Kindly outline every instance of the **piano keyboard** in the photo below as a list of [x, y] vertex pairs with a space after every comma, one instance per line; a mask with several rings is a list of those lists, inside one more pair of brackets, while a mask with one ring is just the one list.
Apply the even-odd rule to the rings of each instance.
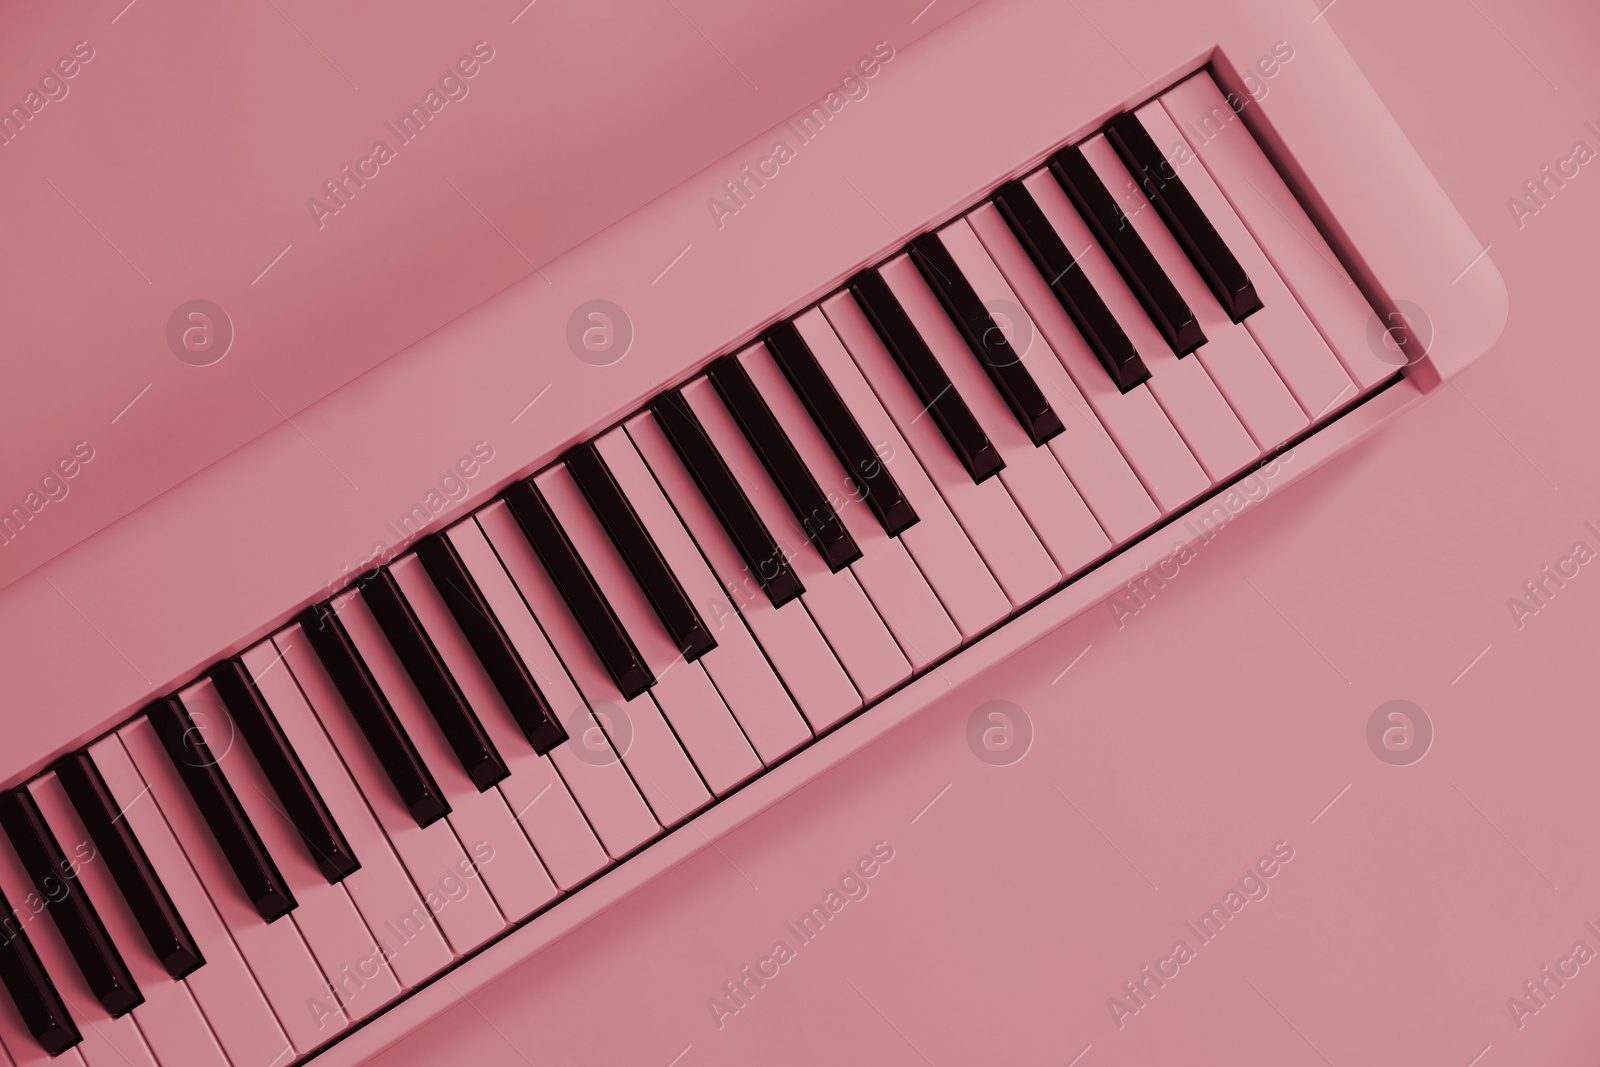
[[0, 1063], [284, 1065], [306, 1057], [595, 878], [1392, 380], [1400, 370], [1368, 344], [1372, 310], [1204, 70], [1023, 176], [737, 351], [400, 556], [0, 799], [0, 899], [11, 915], [0, 950]]

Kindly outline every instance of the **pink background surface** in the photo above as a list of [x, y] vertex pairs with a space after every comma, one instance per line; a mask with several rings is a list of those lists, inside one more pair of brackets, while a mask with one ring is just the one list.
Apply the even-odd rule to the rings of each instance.
[[[1518, 231], [1505, 200], [1571, 149], [1600, 111], [1597, 16], [1576, 4], [1340, 2], [1328, 17], [1503, 273], [1511, 292], [1511, 321], [1495, 350], [1442, 393], [1223, 534], [1120, 631], [1105, 611], [1078, 618], [993, 675], [967, 687], [603, 915], [376, 1060], [382, 1063], [907, 1064], [1581, 1064], [1600, 1050], [1600, 980], [1587, 965], [1519, 1029], [1506, 1004], [1581, 941], [1600, 952], [1600, 859], [1591, 846], [1600, 823], [1593, 775], [1600, 583], [1586, 568], [1520, 629], [1505, 602], [1582, 540], [1600, 549], [1600, 478], [1594, 463], [1593, 261], [1600, 197], [1586, 171]], [[720, 1030], [706, 1001], [791, 934], [785, 929], [880, 839], [896, 858]], [[1106, 1002], [1172, 948], [1253, 862], [1286, 840], [1294, 860], [1119, 1031]], [[1418, 703], [1436, 730], [1431, 752], [1411, 767], [1380, 763], [1364, 739], [1368, 716], [1391, 698]], [[1021, 762], [1000, 768], [975, 760], [964, 739], [975, 706], [1010, 699], [1030, 715], [1036, 738]]]
[[[1600, 197], [1587, 168], [1519, 231], [1505, 201], [1600, 122], [1597, 16], [1575, 4], [1339, 2], [1328, 17], [1508, 281], [1512, 318], [1496, 350], [1438, 395], [1223, 534], [1125, 626], [1092, 611], [755, 819], [379, 1057], [379, 1063], [749, 1064], [1585, 1063], [1600, 1046], [1599, 982], [1588, 965], [1519, 1030], [1505, 1003], [1582, 941], [1600, 952], [1600, 861], [1594, 858], [1594, 638], [1600, 627], [1600, 581], [1586, 568], [1520, 629], [1505, 602], [1582, 540], [1600, 550], [1600, 477], [1593, 468], [1593, 261]], [[508, 30], [510, 11], [452, 7], [431, 31], [385, 36], [382, 10], [248, 7], [202, 16], [199, 8], [142, 0], [107, 28], [103, 11], [12, 15], [16, 41], [60, 41], [26, 55], [0, 41], [4, 70], [32, 72], [88, 36], [97, 56], [0, 160], [0, 189], [13, 205], [0, 247], [9, 348], [0, 367], [0, 502], [16, 499], [70, 444], [55, 428], [79, 423], [137, 440], [100, 450], [70, 505], [8, 547], [2, 581], [82, 538], [508, 284], [806, 101], [878, 35], [910, 42], [964, 6], [943, 0], [907, 34], [904, 12], [839, 4], [761, 42], [731, 40], [695, 6], [680, 5], [763, 83], [761, 98], [667, 5], [656, 22], [623, 16], [603, 49], [562, 37], [562, 6], [543, 0]], [[520, 60], [484, 68], [472, 94], [505, 90], [552, 101], [543, 117], [516, 131], [484, 129], [470, 96], [320, 233], [303, 200], [478, 38]], [[233, 309], [238, 347], [201, 379], [167, 353], [160, 328], [172, 306], [200, 296]], [[652, 54], [661, 63], [659, 120], [622, 133], [584, 126], [585, 101], [605, 101], [595, 64], [633, 64]], [[1367, 718], [1389, 699], [1414, 700], [1434, 723], [1433, 750], [1412, 767], [1380, 763], [1366, 745]], [[977, 705], [1012, 700], [1034, 723], [1033, 745], [1021, 762], [998, 768], [975, 759], [965, 737]], [[895, 855], [811, 945], [785, 931], [879, 840]], [[1281, 840], [1295, 856], [1208, 946], [1185, 930]], [[783, 938], [796, 958], [720, 1029], [706, 1003]], [[1106, 1003], [1182, 938], [1197, 954], [1120, 1030]], [[117, 164], [60, 170], [62, 139], [88, 124]], [[90, 92], [96, 77], [153, 87], [146, 100]], [[198, 19], [215, 18], [213, 55], [180, 46]], [[91, 316], [38, 299], [63, 289], [79, 292]], [[107, 422], [148, 383], [153, 387], [114, 427]]]

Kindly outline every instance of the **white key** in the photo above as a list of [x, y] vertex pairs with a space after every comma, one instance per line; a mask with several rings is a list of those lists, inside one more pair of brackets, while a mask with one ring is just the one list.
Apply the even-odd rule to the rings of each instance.
[[[514, 787], [506, 789], [507, 798], [516, 806], [558, 883], [580, 879], [582, 867], [597, 871], [607, 857], [621, 858], [662, 831], [624, 767], [610, 750], [578, 692], [477, 523], [460, 523], [448, 532], [453, 544], [544, 696], [570, 735], [545, 757], [511, 755]], [[462, 670], [456, 676], [503, 755], [522, 751], [510, 740], [521, 733], [485, 675]], [[570, 845], [546, 844], [534, 826], [545, 826], [568, 821], [566, 804], [556, 791], [567, 791], [605, 852], [595, 857], [574, 826]], [[577, 751], [586, 739], [599, 739], [606, 755], [600, 759], [579, 758], [595, 754], [592, 750]], [[540, 794], [551, 807], [529, 807]], [[481, 701], [467, 688], [470, 682], [483, 694]], [[546, 782], [553, 783], [549, 794], [544, 793]], [[566, 831], [559, 832], [562, 841], [569, 840]]]
[[[77, 874], [145, 999], [131, 1013], [154, 1057], [164, 1067], [227, 1067], [228, 1060], [184, 980], [173, 980], [150, 948], [107, 864], [97, 857], [80, 865]], [[28, 788], [64, 851], [74, 855], [81, 846], [94, 844], [56, 775], [50, 772], [28, 783]], [[204, 982], [207, 970], [203, 964], [191, 976]]]
[[703, 593], [699, 606], [718, 635], [737, 619], [746, 623], [814, 731], [825, 729], [863, 706], [858, 692], [802, 603], [792, 601], [776, 609], [747, 569], [737, 549], [651, 413], [645, 412], [626, 422], [626, 431], [713, 571], [722, 589]]
[[485, 863], [486, 852], [468, 856], [446, 818], [420, 828], [399, 798], [298, 624], [276, 634], [274, 641], [336, 751], [340, 754], [357, 788], [408, 871], [425, 904], [421, 912], [407, 911], [385, 926], [401, 944], [400, 952], [407, 952], [417, 930], [435, 921], [458, 955], [468, 953], [500, 933], [507, 923], [477, 875], [477, 864]]
[[292, 1045], [195, 872], [192, 859], [174, 835], [146, 780], [141, 776], [120, 737], [113, 735], [89, 746], [89, 754], [115, 800], [122, 817], [128, 822], [199, 948], [206, 964], [184, 981], [208, 1020], [217, 1020], [215, 1032], [234, 1067], [268, 1067], [285, 1064], [295, 1057]]
[[[43, 904], [8, 839], [0, 834], [0, 889], [17, 910], [18, 919], [28, 916], [22, 925], [44, 968], [83, 1038], [73, 1051], [92, 1067], [157, 1067], [131, 1014], [113, 1019], [94, 996], [66, 946], [47, 906]], [[80, 852], [75, 841], [60, 842], [69, 859], [95, 855], [92, 851]], [[41, 912], [32, 915], [28, 903], [30, 897], [42, 906]]]
[[[980, 299], [990, 308], [1006, 309], [996, 320], [1016, 351], [1026, 353], [1022, 360], [1065, 427], [1047, 445], [1111, 540], [1120, 545], [1158, 520], [1159, 512], [1128, 463], [1086, 405], [1046, 337], [1040, 333], [969, 223], [976, 221], [970, 217], [945, 227], [939, 233], [949, 253]], [[987, 213], [1000, 225], [1005, 225], [993, 204], [984, 204], [972, 214]], [[999, 322], [1002, 317], [1013, 318], [1013, 322]]]
[[340, 1006], [326, 998], [326, 979], [292, 921], [264, 922], [244, 894], [221, 849], [148, 720], [141, 716], [117, 731], [150, 789], [150, 794], [166, 818], [233, 939], [298, 1052], [306, 1052], [342, 1031], [350, 1022]]
[[[711, 801], [711, 795], [648, 692], [625, 701], [504, 502], [497, 502], [476, 514], [476, 519], [544, 631], [572, 679], [662, 826], [675, 826]], [[606, 762], [607, 754], [585, 746], [584, 755]], [[567, 725], [569, 737], [580, 732]]]
[[930, 479], [1015, 608], [1020, 608], [1057, 586], [1063, 576], [1002, 482], [995, 476], [976, 484], [956, 456], [851, 294], [845, 292], [823, 301], [822, 310]]
[[809, 471], [828, 497], [839, 519], [862, 554], [849, 568], [913, 666], [920, 670], [957, 648], [962, 636], [901, 542], [885, 534], [883, 527], [856, 496], [858, 489], [764, 345], [756, 345], [744, 351], [738, 358]]
[[[624, 429], [614, 429], [596, 440], [596, 448], [684, 591], [718, 644], [696, 662], [706, 671], [761, 759], [770, 765], [813, 737], [802, 715], [738, 615], [732, 611], [718, 582]], [[713, 613], [707, 605], [720, 601], [722, 611]]]
[[684, 660], [565, 466], [556, 465], [534, 479], [557, 520], [561, 524], [655, 681], [650, 693], [713, 794], [722, 795], [761, 770], [762, 764], [701, 665]]
[[1126, 457], [1163, 515], [1172, 513], [1209, 489], [1210, 480], [1144, 382], [1123, 393], [1097, 359], [1045, 279], [996, 209], [983, 204], [967, 218], [1031, 320], [1048, 342], [1070, 378], [1122, 455]]
[[709, 380], [701, 377], [680, 390], [710, 439], [739, 482], [756, 511], [806, 588], [800, 599], [864, 698], [870, 702], [911, 675], [911, 666], [849, 569], [833, 574], [792, 514], [778, 489]]
[[1146, 384], [1213, 483], [1224, 480], [1253, 461], [1259, 453], [1256, 445], [1197, 359], [1175, 355], [1092, 235], [1049, 170], [1042, 170], [1024, 178], [1024, 183], [1047, 218], [1138, 351], [1151, 375]]
[[330, 884], [316, 865], [250, 749], [209, 679], [182, 690], [179, 698], [193, 716], [231, 727], [221, 735], [232, 739], [232, 746], [218, 756], [218, 764], [297, 902], [296, 908], [269, 928], [296, 927], [328, 981], [320, 996], [326, 1006], [341, 1008], [353, 1021], [373, 1014], [402, 991], [378, 945], [342, 884]]
[[961, 396], [1005, 462], [999, 478], [1063, 574], [1074, 575], [1110, 548], [1110, 541], [1052, 454], [1033, 444], [936, 297], [906, 254], [891, 259], [879, 271], [949, 378], [952, 388]]
[[[465, 771], [358, 591], [351, 591], [332, 601], [350, 637], [452, 808], [446, 818], [464, 848], [472, 855], [481, 877], [502, 913], [513, 922], [527, 917], [559, 893], [498, 789], [480, 792]], [[407, 555], [394, 562], [390, 569], [412, 607], [423, 600], [434, 613], [448, 611], [415, 556]]]
[[[453, 958], [450, 948], [338, 755], [273, 641], [267, 641], [241, 654], [242, 661], [361, 866], [341, 881], [384, 951], [393, 974], [406, 989], [412, 988], [449, 964]], [[279, 636], [285, 645], [303, 641], [297, 627]]]

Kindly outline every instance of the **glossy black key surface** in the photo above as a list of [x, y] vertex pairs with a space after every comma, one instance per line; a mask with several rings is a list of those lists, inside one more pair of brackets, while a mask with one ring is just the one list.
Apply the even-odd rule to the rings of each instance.
[[1199, 347], [1206, 340], [1197, 319], [1123, 213], [1121, 207], [1077, 147], [1066, 147], [1050, 159], [1050, 170], [1083, 217], [1090, 230], [1177, 356], [1185, 356]]
[[236, 657], [220, 664], [209, 675], [222, 701], [240, 730], [277, 797], [282, 809], [299, 834], [315, 864], [330, 883], [338, 882], [361, 866], [242, 662]]
[[[436, 535], [417, 544], [416, 555], [512, 714], [537, 754], [543, 755], [567, 739], [567, 734], [490, 608], [454, 546], [445, 535]], [[497, 762], [501, 759], [485, 734], [482, 740]], [[482, 734], [477, 718], [472, 715], [470, 723]]]
[[1004, 462], [903, 309], [895, 295], [876, 270], [870, 269], [858, 273], [848, 284], [854, 298], [929, 414], [975, 483], [981, 482], [1003, 470]]
[[204, 964], [203, 956], [94, 763], [85, 751], [65, 757], [55, 768], [56, 775], [155, 955], [172, 978], [183, 978]]
[[91, 842], [71, 842], [76, 859], [68, 858], [26, 787], [0, 794], [0, 821], [37, 892], [42, 898], [68, 950], [97, 1000], [113, 1018], [126, 1014], [145, 1000], [77, 876], [78, 865], [94, 858]]
[[707, 375], [803, 529], [829, 567], [835, 574], [862, 556], [859, 549], [749, 377], [735, 356], [730, 355], [713, 362]]
[[655, 683], [654, 676], [601, 592], [595, 580], [531, 479], [516, 482], [503, 494], [508, 506], [608, 673], [626, 700], [640, 695]]
[[565, 465], [639, 585], [670, 637], [689, 663], [715, 648], [716, 642], [595, 447], [588, 442], [571, 450], [564, 459]]
[[[510, 774], [508, 768], [386, 566], [358, 582], [365, 601], [462, 766], [480, 792], [491, 788]], [[453, 597], [444, 595], [447, 605]]]
[[1149, 372], [1134, 346], [1027, 189], [1020, 180], [1014, 180], [1001, 187], [994, 196], [994, 204], [1090, 348], [1121, 392], [1125, 393], [1148, 379]]
[[448, 814], [451, 808], [438, 786], [332, 608], [324, 602], [308, 608], [296, 619], [400, 798], [419, 825], [425, 827]]
[[652, 413], [745, 563], [747, 571], [761, 584], [772, 606], [781, 607], [803, 594], [804, 586], [708, 437], [687, 403], [675, 389], [658, 395], [651, 405]]
[[1007, 404], [1035, 446], [1041, 446], [1065, 428], [1005, 335], [961, 271], [937, 234], [929, 233], [912, 240], [910, 256]]
[[[81, 1036], [31, 944], [20, 919], [4, 896], [0, 892], [0, 977], [28, 1031], [48, 1055], [55, 1056], [80, 1043]], [[23, 1058], [19, 1050], [12, 1051]]]
[[1108, 124], [1105, 135], [1135, 179], [1155, 205], [1165, 223], [1232, 321], [1238, 323], [1263, 306], [1249, 277], [1182, 182], [1175, 166], [1169, 162], [1136, 115], [1130, 112], [1119, 115]]
[[[294, 897], [217, 762], [228, 754], [226, 749], [218, 756], [181, 702], [173, 696], [153, 702], [144, 712], [244, 891], [262, 918], [270, 923], [297, 907]], [[224, 740], [231, 740], [231, 734], [224, 734]]]
[[888, 536], [895, 537], [918, 521], [916, 513], [895, 482], [882, 459], [867, 438], [793, 323], [785, 321], [772, 326], [762, 340], [781, 369]]

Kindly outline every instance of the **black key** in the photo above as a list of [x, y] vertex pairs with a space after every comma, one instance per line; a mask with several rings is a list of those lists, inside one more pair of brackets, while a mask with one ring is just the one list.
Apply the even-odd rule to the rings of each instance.
[[686, 660], [691, 662], [715, 648], [717, 644], [597, 450], [592, 444], [583, 444], [568, 452], [564, 463], [662, 623]]
[[1149, 373], [1137, 351], [1023, 183], [1015, 179], [998, 189], [993, 201], [1089, 347], [1123, 394], [1148, 379]]
[[262, 918], [270, 923], [297, 907], [294, 897], [221, 770], [202, 732], [178, 698], [167, 697], [150, 704], [145, 713], [244, 891]]
[[780, 322], [769, 329], [763, 340], [774, 360], [783, 371], [837, 457], [856, 485], [888, 536], [895, 537], [917, 522], [918, 518], [911, 504], [903, 495], [881, 458], [866, 437], [792, 322]]
[[829, 567], [835, 574], [862, 556], [859, 549], [749, 377], [735, 356], [730, 355], [713, 362], [707, 374], [803, 529]]
[[1116, 200], [1077, 147], [1069, 147], [1058, 152], [1050, 161], [1050, 170], [1071, 199], [1100, 244], [1174, 352], [1181, 357], [1193, 351], [1206, 341], [1196, 318], [1122, 212]]
[[867, 269], [854, 276], [848, 284], [853, 296], [941, 432], [976, 484], [1003, 470], [1005, 463], [946, 375], [891, 290], [876, 270]]
[[352, 851], [242, 662], [236, 657], [216, 666], [210, 677], [222, 701], [248, 743], [291, 823], [295, 826], [319, 870], [330, 883], [336, 883], [361, 868]]
[[151, 948], [170, 976], [180, 980], [204, 964], [203, 956], [94, 763], [85, 751], [64, 758], [55, 768], [56, 775], [109, 870]]
[[31, 944], [17, 915], [5, 897], [0, 894], [0, 976], [20, 1016], [33, 1037], [50, 1056], [56, 1056], [79, 1043], [81, 1036]]
[[[442, 533], [418, 543], [415, 553], [518, 724], [537, 754], [544, 755], [568, 738], [565, 731], [492, 611], [453, 545]], [[501, 759], [458, 690], [454, 692], [475, 730], [497, 762]], [[440, 668], [446, 679], [451, 678], [441, 662]]]
[[419, 825], [425, 827], [448, 814], [451, 808], [332, 608], [324, 602], [310, 606], [296, 619], [402, 801]]
[[504, 495], [507, 505], [580, 625], [601, 662], [626, 700], [633, 699], [655, 684], [654, 676], [610, 607], [588, 569], [530, 478], [513, 484]]
[[1025, 431], [1035, 446], [1041, 446], [1065, 428], [1000, 328], [964, 276], [937, 234], [926, 233], [913, 240], [910, 247], [910, 256]]
[[[480, 792], [487, 790], [509, 775], [509, 770], [406, 599], [386, 566], [358, 582], [364, 599], [461, 764]], [[447, 605], [452, 597], [445, 595]]]
[[1237, 324], [1263, 306], [1248, 276], [1187, 189], [1174, 166], [1170, 164], [1136, 115], [1124, 112], [1108, 124], [1105, 135], [1155, 206], [1171, 231], [1232, 321]]
[[0, 821], [38, 894], [44, 899], [50, 914], [68, 950], [97, 1000], [112, 1017], [121, 1017], [145, 1000], [77, 876], [77, 865], [67, 857], [30, 793], [24, 787], [0, 794]]
[[749, 573], [761, 583], [772, 606], [781, 607], [804, 593], [804, 586], [705, 433], [696, 416], [676, 389], [658, 395], [651, 405], [652, 413], [740, 554]]

